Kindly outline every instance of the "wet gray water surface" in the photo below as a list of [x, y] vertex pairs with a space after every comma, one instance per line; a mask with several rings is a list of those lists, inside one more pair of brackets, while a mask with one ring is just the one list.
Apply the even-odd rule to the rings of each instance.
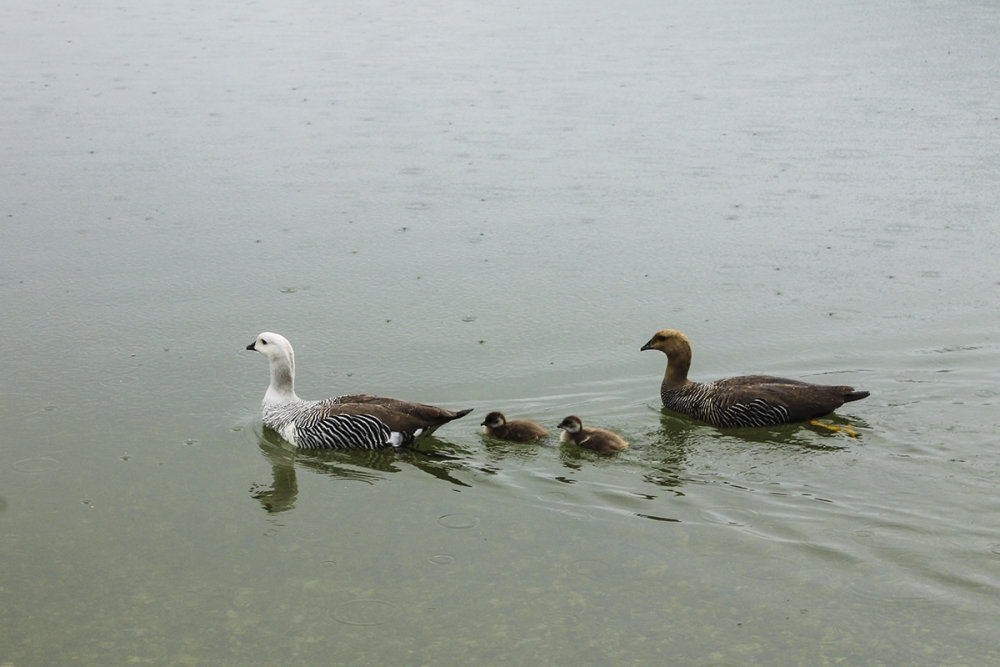
[[[317, 665], [986, 665], [999, 661], [1000, 457], [997, 450], [1000, 140], [1000, 10], [991, 2], [792, 3], [236, 3], [58, 4], [0, 7], [0, 230], [0, 374], [0, 665]], [[298, 394], [309, 399], [363, 390], [476, 411], [425, 445], [457, 456], [447, 461], [410, 453], [294, 453], [259, 425], [267, 362], [244, 349], [262, 329], [284, 333], [297, 348]], [[658, 411], [657, 391], [665, 358], [638, 348], [664, 326], [684, 330], [693, 341], [695, 380], [756, 371], [865, 388], [873, 394], [827, 420], [856, 426], [858, 439], [806, 426], [724, 432]], [[487, 442], [477, 426], [491, 408], [554, 426], [570, 412], [625, 435], [633, 447], [609, 459], [550, 441], [538, 447]]]

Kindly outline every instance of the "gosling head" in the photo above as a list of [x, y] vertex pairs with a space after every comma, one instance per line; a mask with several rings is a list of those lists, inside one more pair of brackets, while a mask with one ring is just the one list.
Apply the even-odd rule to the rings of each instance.
[[571, 415], [563, 419], [558, 426], [558, 428], [563, 429], [568, 432], [573, 434], [578, 433], [582, 430], [582, 422], [579, 417]]
[[506, 419], [502, 412], [494, 411], [487, 414], [481, 425], [482, 426], [490, 428], [497, 428], [502, 426], [506, 423]]

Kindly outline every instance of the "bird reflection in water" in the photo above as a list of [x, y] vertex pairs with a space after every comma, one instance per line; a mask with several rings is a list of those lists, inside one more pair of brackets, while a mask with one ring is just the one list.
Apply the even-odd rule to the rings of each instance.
[[408, 464], [454, 486], [465, 487], [471, 486], [450, 474], [465, 467], [458, 457], [437, 451], [399, 450], [306, 450], [295, 448], [270, 429], [258, 424], [253, 430], [260, 450], [271, 466], [271, 484], [255, 483], [250, 488], [251, 497], [258, 501], [267, 513], [276, 514], [294, 509], [298, 495], [297, 469], [305, 469], [341, 480], [359, 481], [373, 484], [386, 478], [387, 474], [401, 472], [400, 464]]

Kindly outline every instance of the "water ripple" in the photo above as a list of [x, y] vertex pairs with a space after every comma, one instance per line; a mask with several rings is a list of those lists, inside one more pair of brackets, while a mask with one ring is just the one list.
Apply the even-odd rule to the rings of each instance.
[[12, 464], [12, 469], [23, 474], [42, 474], [54, 471], [60, 467], [61, 463], [57, 459], [46, 457], [38, 457], [34, 458], [28, 458], [17, 461]]
[[895, 603], [904, 602], [908, 604], [921, 603], [930, 603], [934, 595], [918, 587], [913, 581], [900, 577], [891, 579], [886, 577], [874, 579], [870, 577], [852, 577], [847, 584], [846, 589], [851, 595], [869, 601]]
[[751, 525], [760, 518], [759, 512], [749, 508], [736, 506], [719, 506], [715, 507], [704, 508], [698, 511], [698, 516], [709, 523], [742, 527]]
[[451, 529], [466, 529], [474, 527], [479, 524], [480, 520], [478, 517], [466, 514], [447, 514], [438, 518], [437, 523], [442, 526]]
[[858, 543], [869, 547], [875, 552], [890, 556], [892, 560], [899, 562], [904, 560], [911, 561], [928, 543], [939, 543], [943, 540], [920, 526], [895, 523], [873, 523], [855, 529], [852, 534], [854, 540]]
[[361, 626], [371, 626], [385, 624], [392, 620], [398, 608], [389, 601], [377, 599], [357, 599], [345, 603], [336, 608], [330, 615], [334, 620], [348, 625]]
[[593, 559], [583, 559], [568, 564], [564, 566], [564, 570], [570, 574], [591, 578], [596, 576], [606, 571], [611, 567], [610, 563], [601, 560]]
[[549, 625], [564, 627], [577, 624], [578, 622], [578, 618], [570, 614], [560, 613], [546, 615], [545, 619]]

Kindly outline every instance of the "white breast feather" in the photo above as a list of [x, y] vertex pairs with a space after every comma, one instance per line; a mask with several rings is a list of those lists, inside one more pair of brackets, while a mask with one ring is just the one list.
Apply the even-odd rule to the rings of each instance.
[[291, 444], [297, 446], [297, 430], [294, 421], [292, 421], [281, 426], [278, 431], [283, 438]]

